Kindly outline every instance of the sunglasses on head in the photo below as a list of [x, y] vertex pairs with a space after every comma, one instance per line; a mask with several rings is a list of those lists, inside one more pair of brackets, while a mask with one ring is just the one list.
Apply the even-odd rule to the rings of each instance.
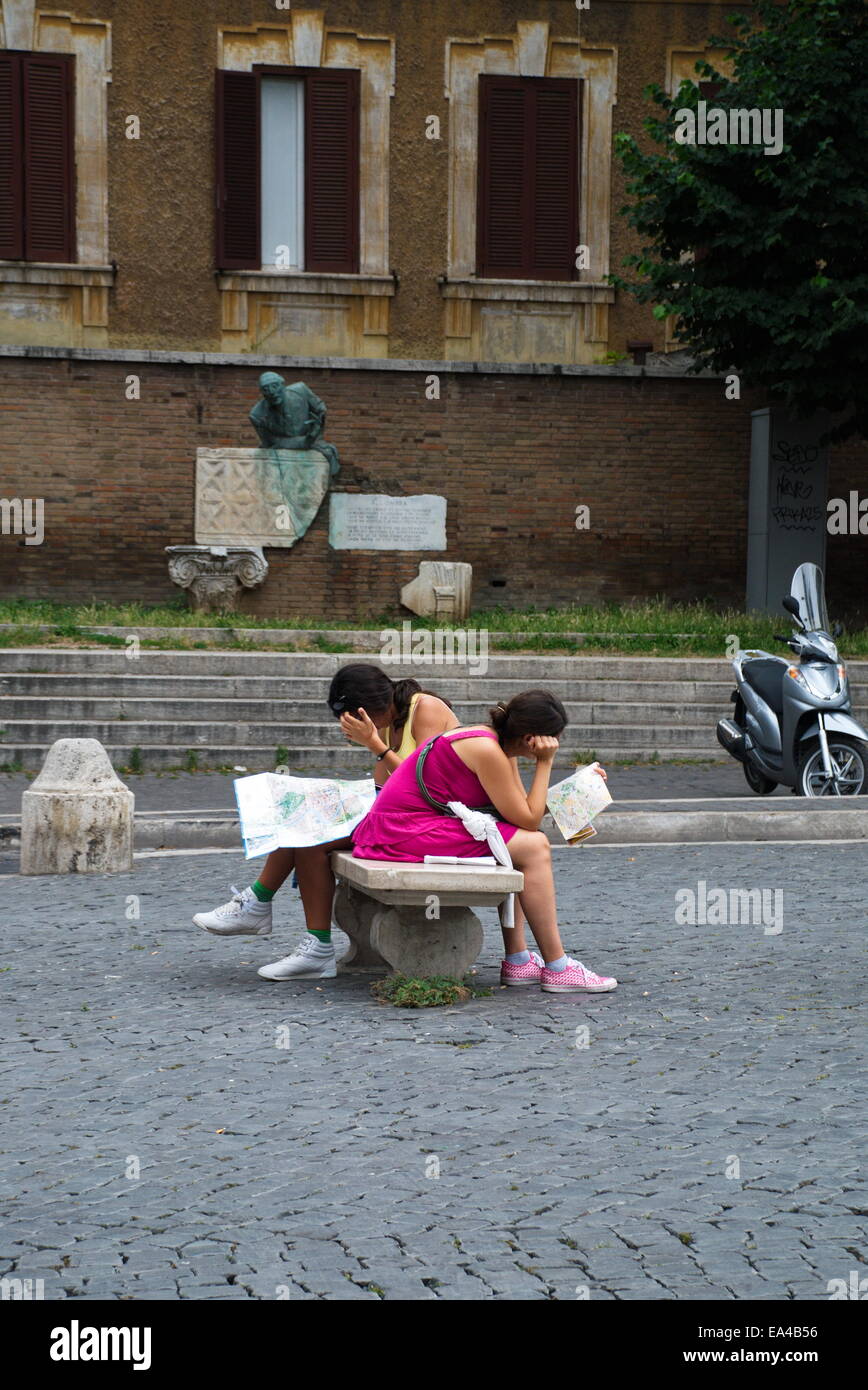
[[348, 705], [347, 700], [340, 699], [330, 703], [330, 709], [335, 718], [339, 718], [347, 712], [354, 716], [358, 716], [358, 711], [357, 707], [352, 707]]

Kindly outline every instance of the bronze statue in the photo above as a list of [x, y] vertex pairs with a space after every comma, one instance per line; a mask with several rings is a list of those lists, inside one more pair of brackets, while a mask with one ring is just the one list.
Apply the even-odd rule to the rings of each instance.
[[340, 465], [336, 448], [322, 439], [326, 415], [326, 405], [301, 381], [287, 386], [282, 376], [275, 372], [265, 372], [258, 378], [262, 397], [251, 410], [249, 417], [255, 428], [263, 447], [292, 450], [316, 449], [324, 455], [329, 463], [332, 477], [338, 473]]

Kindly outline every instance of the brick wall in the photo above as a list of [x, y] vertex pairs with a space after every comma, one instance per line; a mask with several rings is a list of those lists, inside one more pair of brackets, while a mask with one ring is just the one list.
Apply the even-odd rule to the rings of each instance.
[[[750, 409], [761, 401], [726, 402], [721, 381], [642, 377], [443, 372], [439, 402], [425, 399], [425, 370], [279, 368], [289, 381], [302, 376], [329, 406], [327, 437], [340, 450], [342, 467], [334, 489], [392, 494], [439, 493], [448, 499], [446, 556], [474, 565], [474, 607], [504, 604], [543, 607], [580, 599], [625, 599], [661, 594], [680, 599], [705, 597], [740, 605], [744, 597]], [[163, 546], [193, 541], [195, 451], [198, 446], [254, 446], [246, 412], [257, 398], [260, 366], [72, 358], [4, 357], [0, 363], [0, 496], [44, 497], [47, 535], [39, 548], [13, 536], [0, 536], [0, 597], [159, 602], [179, 595], [169, 580]], [[306, 536], [292, 551], [269, 550], [270, 576], [261, 591], [244, 591], [241, 606], [251, 614], [349, 619], [388, 612], [399, 616], [398, 591], [428, 555], [330, 550], [327, 502]], [[858, 609], [868, 580], [868, 546], [864, 537], [829, 538], [829, 600], [836, 613]], [[829, 494], [868, 493], [868, 445], [856, 442], [834, 452]], [[591, 531], [575, 530], [575, 508], [582, 502], [591, 508]], [[126, 400], [125, 380], [131, 372], [141, 377], [141, 400]]]

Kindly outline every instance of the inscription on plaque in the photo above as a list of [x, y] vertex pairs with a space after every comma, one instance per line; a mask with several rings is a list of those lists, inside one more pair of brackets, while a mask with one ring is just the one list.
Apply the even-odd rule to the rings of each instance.
[[330, 499], [329, 542], [334, 549], [369, 550], [432, 551], [446, 550], [446, 499], [435, 495], [421, 495], [406, 497], [332, 492]]

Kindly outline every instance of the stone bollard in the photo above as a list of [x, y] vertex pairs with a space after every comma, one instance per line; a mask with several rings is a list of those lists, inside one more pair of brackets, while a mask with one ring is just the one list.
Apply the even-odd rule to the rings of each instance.
[[100, 873], [130, 870], [133, 865], [133, 829], [134, 795], [117, 776], [102, 745], [93, 738], [72, 738], [55, 741], [47, 753], [42, 770], [22, 798], [20, 873], [24, 875], [71, 873]]

